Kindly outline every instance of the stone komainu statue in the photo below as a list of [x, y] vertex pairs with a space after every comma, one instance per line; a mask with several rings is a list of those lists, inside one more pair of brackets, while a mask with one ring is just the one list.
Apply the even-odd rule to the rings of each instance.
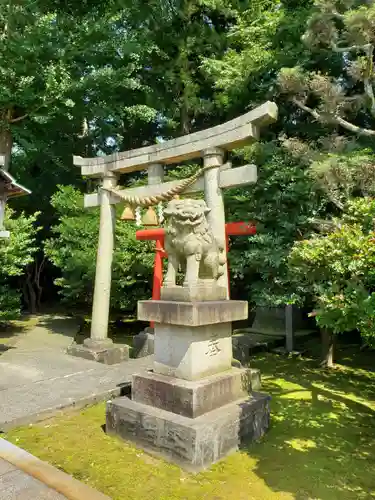
[[164, 212], [165, 222], [165, 249], [168, 254], [168, 267], [163, 286], [176, 286], [176, 276], [180, 265], [185, 274], [184, 286], [193, 286], [198, 284], [201, 279], [217, 280], [224, 272], [224, 267], [226, 263], [224, 248], [218, 244], [206, 219], [206, 214], [210, 211], [204, 200], [181, 199], [171, 200]]

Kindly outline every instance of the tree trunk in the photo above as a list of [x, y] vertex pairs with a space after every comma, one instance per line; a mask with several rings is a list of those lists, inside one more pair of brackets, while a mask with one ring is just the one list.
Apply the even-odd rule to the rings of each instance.
[[43, 271], [44, 266], [46, 261], [46, 257], [44, 255], [42, 259], [39, 264], [38, 266], [38, 261], [36, 261], [35, 266], [36, 264], [35, 273], [35, 277], [34, 279], [36, 291], [36, 305], [38, 312], [40, 309], [41, 305], [41, 301], [43, 292], [43, 288], [40, 282], [41, 274]]
[[7, 128], [3, 128], [5, 129], [0, 130], [0, 155], [4, 155], [4, 165], [0, 165], [4, 170], [9, 171], [11, 159], [11, 155], [13, 142], [12, 137], [11, 131]]
[[190, 124], [189, 117], [188, 104], [186, 95], [186, 91], [184, 90], [183, 102], [181, 103], [180, 112], [181, 129], [181, 133], [182, 135], [186, 135], [190, 133]]
[[35, 291], [33, 285], [33, 264], [30, 264], [26, 270], [25, 285], [24, 289], [25, 301], [27, 303], [28, 309], [31, 314], [36, 314], [37, 310], [37, 299]]
[[27, 266], [23, 286], [23, 293], [26, 306], [30, 313], [33, 314], [37, 313], [40, 309], [43, 290], [43, 286], [41, 284], [41, 275], [43, 271], [46, 259], [44, 255], [40, 261], [38, 258], [32, 263]]
[[37, 299], [36, 294], [31, 282], [29, 280], [27, 283], [28, 287], [29, 299], [29, 311], [31, 314], [35, 314], [38, 312], [37, 309]]
[[322, 359], [321, 366], [324, 368], [333, 368], [334, 339], [334, 334], [329, 330], [325, 328], [321, 329], [322, 353]]

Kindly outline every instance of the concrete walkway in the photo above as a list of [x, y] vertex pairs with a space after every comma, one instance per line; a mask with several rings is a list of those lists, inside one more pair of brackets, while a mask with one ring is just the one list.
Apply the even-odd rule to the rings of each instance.
[[52, 466], [40, 460], [23, 450], [3, 439], [0, 439], [0, 500], [84, 500], [88, 499], [93, 500], [110, 500], [110, 498], [100, 493]]
[[0, 431], [5, 431], [17, 426], [32, 423], [55, 414], [62, 409], [70, 407], [81, 407], [97, 401], [109, 399], [120, 394], [122, 389], [130, 384], [132, 374], [151, 368], [152, 362], [151, 357], [130, 360], [117, 365], [107, 366], [95, 362], [69, 356], [65, 353], [79, 327], [73, 319], [60, 316], [41, 316], [37, 325], [25, 333], [17, 336], [8, 345], [9, 349], [0, 353]]

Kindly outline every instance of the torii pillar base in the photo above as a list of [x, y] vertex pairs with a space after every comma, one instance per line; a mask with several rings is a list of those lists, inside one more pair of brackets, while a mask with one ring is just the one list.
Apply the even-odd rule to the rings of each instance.
[[120, 345], [114, 344], [112, 340], [108, 339], [101, 341], [94, 341], [88, 337], [82, 344], [73, 343], [67, 350], [67, 354], [98, 362], [109, 365], [116, 364], [129, 359], [129, 345]]

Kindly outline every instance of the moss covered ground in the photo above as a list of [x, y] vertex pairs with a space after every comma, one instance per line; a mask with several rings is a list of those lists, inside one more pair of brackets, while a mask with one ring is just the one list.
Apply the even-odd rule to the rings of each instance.
[[170, 464], [152, 457], [131, 445], [107, 436], [103, 430], [105, 405], [101, 404], [78, 412], [70, 412], [40, 424], [16, 429], [5, 435], [7, 439], [105, 493], [115, 500], [164, 500], [183, 499], [232, 500], [271, 499], [324, 500], [369, 499], [375, 497], [375, 374], [372, 370], [374, 353], [365, 354], [349, 348], [342, 351], [338, 366], [333, 371], [322, 371], [313, 359], [291, 359], [270, 354], [259, 354], [251, 365], [262, 369], [264, 391], [272, 394], [272, 428], [261, 442], [243, 447], [241, 451], [227, 458], [203, 473], [191, 475]]
[[6, 350], [6, 347], [14, 345], [17, 341], [18, 336], [26, 333], [37, 325], [38, 321], [38, 317], [34, 316], [25, 316], [18, 320], [15, 320], [7, 324], [0, 325], [0, 352], [3, 350], [2, 347]]

